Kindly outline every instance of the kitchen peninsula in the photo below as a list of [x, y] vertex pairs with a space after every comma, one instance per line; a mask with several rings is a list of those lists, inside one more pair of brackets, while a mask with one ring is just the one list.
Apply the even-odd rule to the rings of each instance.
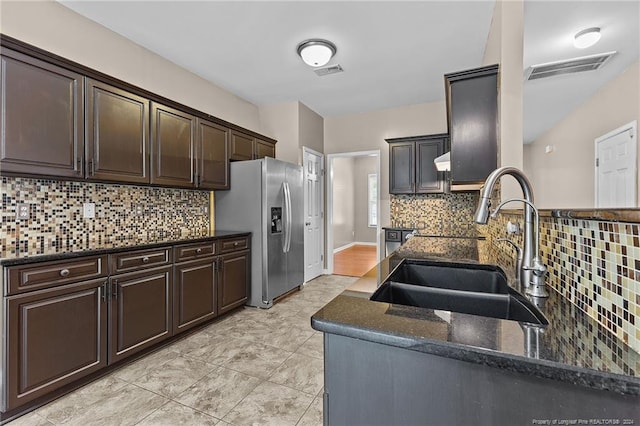
[[370, 301], [369, 296], [403, 259], [430, 259], [490, 263], [493, 248], [488, 239], [417, 237], [412, 238], [351, 287], [362, 291], [345, 291], [312, 317], [312, 327], [325, 333], [325, 424], [530, 424], [535, 420], [572, 419], [612, 419], [616, 421], [640, 422], [640, 355], [631, 349], [554, 290], [542, 309], [550, 324], [545, 327], [505, 320]]

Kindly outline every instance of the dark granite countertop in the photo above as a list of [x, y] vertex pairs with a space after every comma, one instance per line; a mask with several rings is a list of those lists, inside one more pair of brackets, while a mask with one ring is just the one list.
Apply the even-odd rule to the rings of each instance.
[[147, 232], [143, 235], [133, 234], [104, 239], [89, 239], [80, 243], [76, 243], [71, 247], [54, 246], [44, 247], [26, 247], [24, 251], [10, 252], [0, 251], [0, 266], [9, 266], [41, 261], [60, 260], [82, 256], [106, 254], [135, 249], [143, 249], [171, 245], [193, 243], [212, 239], [248, 235], [249, 232], [240, 231], [218, 230], [213, 231], [205, 230], [176, 230], [176, 232]]
[[[370, 292], [347, 290], [312, 316], [312, 326], [316, 330], [484, 365], [516, 372], [622, 394], [640, 396], [640, 355], [551, 288], [551, 294], [541, 309], [550, 322], [546, 327], [512, 321], [370, 301]], [[445, 260], [486, 263], [491, 249], [488, 241], [470, 238], [417, 237], [411, 239], [370, 271], [350, 288], [376, 288], [396, 265], [405, 258]]]

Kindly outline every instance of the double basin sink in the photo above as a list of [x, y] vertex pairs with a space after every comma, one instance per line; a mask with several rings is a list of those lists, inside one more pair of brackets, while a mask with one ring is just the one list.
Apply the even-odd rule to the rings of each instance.
[[490, 265], [441, 262], [436, 261], [404, 259], [392, 272], [370, 298], [369, 300], [438, 310], [442, 310], [542, 325], [547, 325], [548, 321], [537, 307], [517, 291], [509, 286], [506, 275], [499, 267]]

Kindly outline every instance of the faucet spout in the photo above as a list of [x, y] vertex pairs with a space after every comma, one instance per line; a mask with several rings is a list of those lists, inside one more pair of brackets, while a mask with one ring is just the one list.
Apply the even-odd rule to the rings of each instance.
[[492, 216], [496, 214], [503, 205], [512, 201], [524, 201], [524, 216], [525, 224], [524, 229], [523, 260], [520, 274], [527, 293], [537, 297], [548, 297], [544, 281], [546, 273], [546, 268], [542, 263], [539, 256], [539, 233], [538, 212], [534, 205], [532, 186], [522, 171], [513, 167], [502, 167], [493, 171], [487, 178], [481, 191], [479, 203], [474, 216], [474, 221], [480, 224], [486, 224], [489, 218], [491, 203], [491, 196], [499, 179], [504, 175], [510, 175], [516, 179], [522, 190], [524, 198], [508, 200], [499, 205]]

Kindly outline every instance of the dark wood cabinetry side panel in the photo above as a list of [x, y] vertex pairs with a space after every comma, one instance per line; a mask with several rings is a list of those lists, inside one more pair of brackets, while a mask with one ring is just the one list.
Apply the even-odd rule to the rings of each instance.
[[103, 292], [106, 285], [106, 279], [99, 279], [47, 290], [42, 290], [7, 298], [7, 390], [7, 409], [12, 409], [102, 368], [107, 365], [107, 339], [106, 335], [107, 323], [107, 303]]
[[83, 150], [84, 146], [83, 123], [83, 78], [80, 74], [55, 66], [4, 48], [1, 55], [0, 92], [2, 107], [0, 114], [0, 172], [26, 175], [41, 175], [79, 178], [83, 177]]
[[149, 101], [143, 98], [106, 84], [88, 79], [87, 86], [86, 124], [87, 140], [87, 178], [120, 182], [137, 183], [149, 183]]
[[254, 157], [257, 159], [267, 157], [275, 158], [275, 145], [271, 143], [266, 142], [256, 139], [255, 142], [255, 153]]
[[250, 280], [250, 250], [245, 250], [240, 252], [223, 255], [220, 260], [220, 278], [218, 287], [219, 315], [244, 304], [248, 297], [248, 288]]
[[203, 189], [229, 189], [229, 129], [204, 120], [198, 120], [198, 128], [197, 159], [198, 163], [197, 172], [198, 177], [197, 186]]
[[152, 152], [151, 183], [168, 186], [185, 187], [194, 187], [194, 158], [195, 124], [195, 117], [172, 108], [152, 103], [151, 135], [152, 141]]
[[416, 184], [415, 193], [441, 193], [445, 191], [445, 179], [444, 172], [438, 172], [433, 159], [445, 153], [446, 137], [439, 139], [433, 139], [424, 141], [416, 142]]
[[174, 314], [174, 333], [180, 332], [217, 316], [217, 307], [215, 290], [216, 286], [216, 258], [208, 259], [176, 265], [175, 269]]
[[171, 299], [172, 295], [171, 282], [171, 266], [143, 271], [120, 275], [110, 278], [110, 326], [109, 363], [115, 362], [130, 355], [165, 339], [172, 335], [171, 319]]
[[252, 160], [254, 157], [254, 138], [244, 134], [233, 131], [231, 133], [231, 144], [230, 159], [238, 161], [247, 160]]
[[415, 142], [409, 142], [407, 143], [393, 143], [389, 144], [390, 174], [390, 185], [389, 192], [393, 194], [410, 194], [415, 192]]

